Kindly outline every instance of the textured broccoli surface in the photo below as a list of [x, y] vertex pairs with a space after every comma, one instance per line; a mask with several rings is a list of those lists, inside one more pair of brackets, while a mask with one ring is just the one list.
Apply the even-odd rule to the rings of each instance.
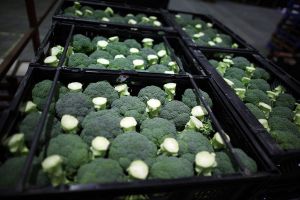
[[156, 64], [151, 66], [147, 69], [148, 72], [157, 73], [164, 73], [166, 71], [170, 71], [169, 67], [165, 65], [160, 64]]
[[234, 148], [234, 150], [238, 156], [239, 156], [240, 160], [248, 170], [252, 173], [258, 172], [257, 171], [257, 165], [255, 161], [245, 153], [242, 149], [236, 148]]
[[106, 69], [106, 67], [104, 65], [100, 64], [91, 64], [87, 66], [87, 68], [92, 69]]
[[108, 183], [124, 181], [125, 180], [125, 176], [123, 172], [123, 170], [117, 161], [109, 159], [98, 158], [87, 164], [82, 165], [79, 169], [77, 175], [76, 179], [78, 183], [84, 184], [89, 183]]
[[[182, 102], [191, 108], [192, 108], [198, 105], [202, 105], [202, 103], [198, 100], [196, 95], [193, 90], [193, 89], [189, 89], [191, 88], [185, 90], [182, 96]], [[204, 97], [204, 99], [210, 108], [213, 104], [211, 99], [207, 93], [205, 91], [201, 90], [200, 90], [202, 93]]]
[[263, 91], [267, 91], [270, 90], [270, 86], [269, 83], [262, 79], [251, 79], [248, 85], [248, 89], [258, 89]]
[[245, 104], [252, 113], [257, 119], [266, 119], [265, 114], [256, 106], [250, 103], [247, 103]]
[[129, 54], [129, 48], [126, 46], [127, 45], [121, 42], [111, 42], [113, 43], [109, 43], [106, 48], [107, 52], [108, 52], [113, 56], [120, 55], [118, 54], [124, 55], [124, 56]]
[[130, 59], [124, 58], [117, 58], [113, 60], [110, 63], [108, 68], [110, 69], [119, 70], [123, 69], [126, 70], [134, 70], [134, 66], [132, 62], [132, 61], [128, 60]]
[[151, 86], [147, 86], [141, 89], [138, 94], [138, 96], [145, 104], [148, 100], [153, 99], [157, 99], [161, 102], [162, 106], [165, 102], [166, 100], [166, 95], [164, 91], [159, 87], [153, 85]]
[[234, 78], [228, 78], [228, 80], [229, 80], [234, 84], [230, 87], [235, 88], [245, 88], [245, 86], [241, 81]]
[[174, 122], [176, 127], [178, 130], [182, 130], [190, 118], [189, 118], [191, 110], [189, 107], [182, 102], [180, 101], [174, 100], [165, 104], [162, 108], [160, 113], [160, 117], [165, 119], [170, 120]]
[[276, 100], [275, 105], [276, 106], [280, 106], [287, 107], [291, 109], [294, 109], [296, 101], [294, 97], [292, 95], [284, 93], [283, 93], [279, 95]]
[[137, 159], [145, 161], [147, 164], [151, 164], [156, 156], [157, 152], [157, 150], [156, 145], [152, 142], [145, 136], [135, 132], [127, 132], [129, 133], [122, 134], [116, 137], [112, 142], [110, 148], [109, 154], [109, 158], [113, 159], [118, 161], [123, 168], [127, 168], [131, 162], [132, 161], [137, 160]]
[[247, 67], [251, 65], [251, 64], [246, 58], [242, 57], [234, 57], [232, 60], [234, 64], [233, 63], [233, 67], [239, 68], [243, 70], [247, 69], [245, 68]]
[[178, 178], [189, 177], [194, 175], [194, 172], [192, 163], [187, 160], [183, 158], [171, 157], [162, 157], [161, 159], [157, 159], [157, 161], [151, 166], [150, 173], [150, 177], [154, 179], [174, 179]]
[[216, 157], [217, 167], [213, 169], [213, 174], [230, 174], [235, 172], [235, 170], [230, 158], [225, 152], [221, 151], [222, 152], [216, 152]]
[[282, 131], [289, 132], [299, 137], [300, 136], [300, 132], [298, 126], [287, 119], [286, 118], [278, 117], [270, 117], [268, 123], [269, 121], [269, 126], [272, 132], [273, 131]]
[[271, 105], [271, 101], [267, 95], [263, 91], [256, 89], [248, 89], [246, 92], [244, 100], [245, 102], [255, 104], [253, 105], [257, 105], [261, 102], [265, 103], [269, 105]]
[[275, 117], [280, 117], [285, 118], [291, 121], [293, 120], [294, 114], [291, 109], [287, 107], [278, 106], [271, 109], [273, 110], [270, 112], [270, 116], [269, 116], [270, 118]]
[[253, 79], [263, 79], [267, 81], [270, 79], [270, 75], [267, 71], [262, 68], [256, 67], [256, 68], [252, 76]]
[[175, 138], [176, 136], [176, 128], [174, 123], [168, 120], [161, 118], [155, 117], [157, 118], [147, 119], [141, 123], [141, 128], [140, 126], [141, 131], [140, 133], [145, 136], [151, 141], [157, 145], [159, 146], [163, 141], [164, 139], [168, 137]]
[[228, 68], [225, 73], [224, 76], [224, 77], [229, 78], [233, 78], [238, 80], [242, 80], [242, 79], [245, 75], [245, 71], [241, 69], [234, 67], [230, 67], [232, 68]]
[[126, 44], [128, 48], [134, 48], [141, 49], [142, 48], [141, 44], [134, 39], [126, 39], [125, 41], [124, 39], [124, 44]]
[[94, 63], [97, 59], [101, 58], [109, 60], [113, 60], [114, 57], [112, 55], [105, 51], [101, 50], [97, 50], [93, 52], [89, 57], [90, 59], [94, 60]]
[[281, 148], [286, 149], [299, 149], [300, 147], [300, 135], [298, 136], [288, 131], [284, 131], [276, 130], [275, 131], [271, 131], [270, 133], [274, 140], [279, 144]]
[[90, 38], [87, 37], [81, 34], [77, 34], [73, 36], [73, 39], [71, 45], [73, 47], [73, 51], [82, 53], [89, 54], [94, 50], [94, 47], [90, 39]]
[[219, 63], [217, 60], [211, 59], [210, 58], [209, 62], [213, 67], [217, 68]]
[[91, 64], [92, 62], [92, 61], [86, 54], [82, 53], [75, 53], [73, 54], [69, 57], [67, 66], [70, 67], [85, 68]]

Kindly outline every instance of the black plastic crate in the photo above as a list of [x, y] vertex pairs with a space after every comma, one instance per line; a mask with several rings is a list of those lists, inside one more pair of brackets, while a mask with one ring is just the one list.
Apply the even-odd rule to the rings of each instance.
[[[275, 168], [265, 155], [260, 149], [256, 149], [240, 132], [243, 129], [235, 118], [232, 118], [228, 110], [229, 108], [224, 106], [224, 101], [218, 94], [215, 87], [209, 79], [199, 77], [195, 80], [190, 77], [170, 77], [163, 79], [157, 76], [144, 76], [136, 74], [131, 74], [121, 73], [117, 74], [92, 72], [84, 72], [78, 73], [67, 70], [60, 69], [58, 70], [42, 68], [30, 68], [18, 91], [10, 108], [2, 119], [3, 125], [1, 132], [1, 137], [13, 133], [18, 116], [18, 108], [22, 100], [30, 99], [30, 90], [36, 82], [46, 79], [54, 80], [48, 99], [48, 103], [44, 110], [38, 127], [34, 130], [35, 136], [35, 140], [32, 144], [29, 156], [23, 170], [23, 174], [20, 178], [18, 190], [0, 190], [0, 196], [4, 197], [37, 198], [42, 197], [46, 199], [55, 197], [64, 198], [72, 198], [77, 199], [91, 197], [94, 195], [100, 195], [105, 198], [112, 199], [120, 195], [146, 194], [152, 199], [218, 199], [223, 198], [238, 199], [242, 197], [248, 197], [263, 187], [268, 183], [270, 176], [274, 176]], [[132, 94], [136, 94], [139, 89], [147, 85], [156, 85], [161, 86], [165, 83], [170, 82], [177, 82], [177, 92], [175, 99], [182, 94], [185, 88], [193, 88], [198, 87], [209, 93], [215, 106], [212, 111], [206, 106], [215, 129], [224, 137], [222, 126], [227, 134], [231, 137], [231, 141], [228, 145], [229, 155], [232, 155], [233, 162], [237, 164], [238, 172], [231, 174], [208, 177], [195, 177], [170, 180], [149, 180], [125, 183], [105, 184], [69, 185], [59, 186], [58, 188], [48, 187], [39, 188], [37, 187], [29, 187], [26, 183], [26, 178], [31, 167], [32, 162], [31, 158], [36, 154], [36, 150], [43, 127], [47, 122], [45, 122], [50, 101], [55, 95], [58, 82], [65, 84], [74, 81], [79, 81], [85, 84], [107, 79], [112, 85], [120, 82], [127, 83], [132, 90]], [[232, 149], [231, 142], [234, 147], [241, 148], [251, 157], [256, 161], [258, 168], [258, 172], [254, 174], [249, 173], [241, 163], [239, 158]], [[215, 115], [220, 119], [220, 124], [216, 119]], [[198, 96], [203, 103], [203, 96]], [[196, 94], [201, 95], [201, 92]]]
[[236, 56], [242, 56], [246, 58], [251, 62], [264, 69], [271, 75], [271, 79], [269, 82], [271, 87], [275, 87], [279, 85], [283, 85], [286, 89], [288, 93], [292, 94], [296, 99], [299, 103], [300, 97], [300, 84], [294, 79], [289, 75], [283, 71], [278, 67], [258, 54], [241, 53], [226, 51], [219, 51], [201, 50], [195, 50], [194, 53], [198, 60], [206, 69], [211, 75], [213, 80], [214, 80], [222, 92], [228, 103], [235, 111], [249, 128], [250, 132], [248, 136], [253, 143], [259, 142], [259, 143], [275, 163], [280, 170], [284, 173], [300, 173], [300, 150], [283, 150], [275, 141], [254, 116], [251, 112], [239, 98], [231, 88], [211, 65], [208, 60], [212, 58], [215, 53], [219, 53], [232, 54]]
[[[102, 36], [107, 37], [118, 36], [122, 42], [124, 39], [137, 39], [135, 40], [140, 41], [144, 38], [148, 37], [152, 38], [156, 42], [163, 42], [169, 51], [170, 58], [176, 62], [179, 67], [179, 71], [178, 74], [184, 74], [188, 73], [193, 75], [208, 76], [197, 62], [189, 50], [182, 41], [179, 37], [172, 35], [162, 33], [157, 35], [157, 32], [145, 31], [133, 31], [128, 29], [124, 29], [112, 28], [108, 29], [100, 26], [78, 25], [67, 23], [54, 23], [47, 34], [41, 45], [35, 58], [32, 62], [33, 66], [37, 66], [50, 67], [43, 63], [43, 61], [49, 54], [51, 47], [58, 45], [64, 46], [64, 49], [68, 49], [71, 43], [70, 43], [74, 34], [82, 34], [88, 37], [92, 38], [96, 36]], [[113, 73], [117, 73], [121, 70], [97, 69], [77, 68], [78, 70], [89, 71], [105, 71]], [[64, 67], [63, 64], [66, 60], [66, 52], [64, 52], [60, 59], [61, 63], [57, 66], [69, 69], [76, 69], [69, 67]], [[152, 74], [149, 72], [139, 72], [131, 69], [130, 73], [135, 73]], [[158, 75], [167, 75], [169, 74], [152, 73]]]
[[[106, 2], [120, 4], [124, 4], [128, 6], [140, 6], [154, 8], [159, 9], [157, 8], [162, 8], [166, 9], [168, 6], [169, 0], [147, 0], [143, 1], [137, 0], [110, 0], [108, 1], [104, 1]], [[98, 2], [101, 0], [91, 0], [90, 1]]]
[[166, 10], [162, 9], [153, 9], [148, 7], [144, 7], [128, 4], [125, 2], [122, 4], [116, 2], [94, 1], [77, 1], [83, 6], [91, 6], [94, 10], [99, 9], [104, 10], [108, 7], [113, 8], [114, 12], [124, 16], [129, 13], [133, 14], [137, 14], [141, 13], [148, 16], [153, 16], [157, 17], [158, 21], [160, 21], [162, 25], [158, 27], [147, 25], [141, 25], [135, 24], [137, 25], [119, 23], [115, 22], [107, 22], [90, 19], [68, 16], [63, 15], [64, 9], [68, 7], [73, 6], [75, 0], [64, 0], [58, 8], [53, 16], [53, 20], [58, 21], [67, 21], [75, 23], [89, 24], [100, 25], [104, 27], [113, 27], [130, 28], [144, 30], [164, 31], [169, 32], [176, 32], [162, 13], [167, 12]]
[[[227, 27], [211, 15], [207, 15], [203, 14], [186, 12], [182, 11], [169, 10], [169, 13], [165, 13], [170, 21], [181, 36], [187, 45], [193, 48], [198, 49], [209, 49], [220, 50], [225, 49], [238, 52], [241, 51], [252, 52], [256, 52], [257, 50], [240, 37]], [[176, 14], [192, 15], [193, 19], [198, 18], [206, 22], [207, 23], [211, 23], [215, 29], [216, 29], [221, 33], [227, 34], [228, 35], [232, 38], [233, 42], [237, 43], [238, 44], [238, 48], [228, 48], [212, 46], [200, 46], [193, 42], [192, 38], [184, 31], [180, 25], [176, 22], [175, 17]]]

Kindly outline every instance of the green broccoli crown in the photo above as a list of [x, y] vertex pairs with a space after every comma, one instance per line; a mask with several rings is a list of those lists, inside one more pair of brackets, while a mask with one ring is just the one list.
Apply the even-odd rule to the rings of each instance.
[[229, 78], [233, 78], [238, 80], [242, 80], [242, 79], [245, 75], [245, 71], [239, 68], [233, 67], [229, 68], [228, 68], [225, 73], [224, 76], [224, 77]]
[[225, 152], [221, 151], [222, 152], [216, 152], [216, 157], [217, 167], [213, 169], [213, 174], [230, 174], [235, 172], [235, 170], [230, 158]]
[[150, 170], [150, 177], [156, 179], [173, 179], [193, 176], [194, 174], [193, 164], [187, 160], [183, 158], [171, 157], [162, 157], [161, 159], [157, 159], [159, 160], [153, 164]]
[[165, 44], [162, 42], [161, 43], [154, 45], [153, 48], [156, 52], [159, 52], [161, 50], [166, 50]]
[[247, 69], [245, 68], [247, 67], [251, 65], [251, 64], [246, 58], [242, 57], [234, 57], [232, 60], [234, 64], [233, 63], [233, 67], [239, 68], [243, 70]]
[[117, 58], [113, 60], [110, 63], [108, 68], [116, 70], [122, 70], [120, 69], [129, 70], [134, 70], [134, 66], [131, 60], [130, 60], [126, 58]]
[[93, 104], [90, 98], [86, 95], [80, 92], [75, 92], [77, 93], [68, 93], [63, 96], [57, 101], [56, 106], [56, 111], [57, 115], [61, 118], [63, 115], [68, 114], [74, 116], [80, 121], [82, 121], [85, 116], [93, 109]]
[[47, 156], [54, 155], [58, 155], [62, 156], [64, 161], [63, 162], [66, 167], [66, 171], [68, 175], [73, 175], [80, 166], [88, 162], [89, 160], [89, 148], [87, 144], [80, 138], [80, 136], [73, 134], [61, 134], [54, 138], [53, 138], [49, 141], [49, 145], [47, 149]]
[[93, 38], [92, 41], [93, 44], [95, 48], [95, 50], [98, 42], [99, 41], [107, 41], [107, 38], [102, 36], [97, 36]]
[[[161, 58], [159, 63], [163, 65], [169, 66], [167, 65], [172, 61], [171, 57], [167, 55], [168, 56], [165, 56]], [[180, 58], [177, 57], [179, 61]]]
[[245, 102], [251, 103], [255, 105], [257, 105], [261, 102], [265, 103], [269, 105], [271, 105], [271, 101], [267, 95], [267, 94], [262, 91], [258, 89], [248, 89], [246, 92], [244, 100], [245, 100]]
[[93, 52], [89, 57], [91, 59], [96, 60], [100, 58], [106, 59], [109, 60], [113, 60], [114, 57], [112, 55], [105, 51], [101, 50], [97, 50]]
[[189, 107], [182, 102], [180, 101], [174, 100], [165, 104], [162, 108], [160, 113], [160, 117], [165, 119], [170, 120], [174, 122], [177, 129], [182, 130], [190, 118], [189, 118], [191, 110]]
[[75, 53], [73, 54], [69, 57], [67, 65], [69, 66], [67, 67], [72, 67], [85, 68], [90, 65], [92, 61], [86, 54], [82, 53]]
[[278, 106], [273, 108], [272, 109], [272, 110], [269, 117], [271, 118], [274, 117], [280, 117], [285, 118], [291, 121], [293, 120], [294, 114], [291, 109], [287, 107]]
[[287, 107], [291, 109], [294, 109], [296, 101], [294, 97], [292, 95], [284, 93], [283, 93], [279, 95], [276, 100], [275, 105], [276, 106], [280, 106]]
[[183, 132], [178, 136], [179, 148], [179, 154], [182, 155], [189, 153], [191, 154], [195, 154], [201, 151], [205, 151], [212, 152], [214, 151], [210, 142], [205, 136], [198, 132], [188, 130]]
[[125, 41], [124, 39], [124, 44], [126, 44], [128, 48], [134, 48], [141, 49], [142, 48], [141, 44], [134, 39], [126, 39]]
[[[194, 91], [194, 90], [189, 88], [185, 90], [183, 95], [182, 96], [182, 102], [191, 108], [192, 108], [198, 105], [202, 105], [202, 103], [200, 103]], [[201, 90], [199, 91], [201, 91], [205, 101], [211, 108], [213, 104], [211, 99], [207, 93], [205, 91]]]
[[287, 119], [286, 118], [278, 117], [270, 117], [268, 123], [269, 121], [269, 126], [272, 132], [273, 131], [282, 131], [289, 132], [299, 137], [300, 137], [300, 134], [298, 126]]
[[266, 81], [270, 79], [270, 75], [265, 69], [258, 67], [257, 66], [252, 76], [253, 79], [262, 79], [266, 80]]
[[123, 169], [122, 169], [117, 161], [109, 159], [98, 158], [87, 164], [82, 165], [79, 169], [76, 178], [77, 182], [81, 184], [92, 183], [110, 183], [124, 181], [125, 179], [125, 174], [123, 173]]
[[165, 138], [170, 137], [175, 138], [176, 136], [176, 128], [174, 123], [168, 120], [161, 118], [155, 117], [157, 118], [147, 119], [142, 122], [140, 129], [141, 129], [141, 134], [145, 136], [151, 141], [157, 145], [159, 146], [163, 141]]
[[146, 65], [147, 63], [147, 62], [142, 56], [134, 54], [135, 55], [131, 55], [127, 56], [127, 59], [131, 61], [132, 62], [135, 60], [143, 60]]
[[141, 49], [139, 53], [143, 58], [147, 60], [148, 55], [156, 55], [157, 54], [156, 51], [150, 48], [145, 48]]
[[142, 101], [145, 103], [149, 100], [152, 99], [157, 99], [163, 104], [161, 105], [165, 104], [166, 99], [166, 95], [164, 91], [159, 87], [152, 85], [151, 86], [147, 86], [143, 88], [139, 91], [138, 96], [141, 100]]
[[262, 79], [251, 79], [248, 85], [248, 89], [258, 89], [263, 91], [267, 91], [270, 90], [270, 86], [269, 83]]
[[271, 131], [270, 133], [273, 139], [279, 144], [281, 148], [286, 149], [299, 149], [300, 147], [300, 137], [288, 131], [284, 131], [276, 130], [275, 131]]
[[113, 109], [106, 109], [108, 110], [104, 109], [106, 110], [100, 110], [96, 112], [94, 111], [90, 112], [88, 115], [86, 115], [82, 122], [82, 124], [81, 124], [84, 129], [85, 125], [91, 121], [93, 121], [94, 118], [99, 118], [104, 115], [109, 115], [113, 116], [117, 118], [118, 117], [120, 117], [120, 115], [118, 111], [119, 110]]
[[247, 103], [245, 104], [252, 113], [257, 119], [266, 119], [265, 114], [256, 106], [251, 103]]
[[247, 169], [252, 173], [258, 172], [257, 171], [257, 165], [255, 161], [245, 153], [242, 149], [236, 148], [234, 148], [234, 150], [238, 156], [239, 156], [240, 160]]
[[152, 65], [146, 70], [153, 73], [164, 73], [166, 71], [170, 71], [169, 67], [161, 64], [154, 64], [156, 65]]
[[100, 64], [91, 64], [87, 66], [87, 68], [92, 69], [106, 69], [106, 67], [104, 65]]
[[116, 137], [112, 142], [110, 148], [109, 154], [109, 158], [113, 159], [118, 161], [123, 168], [127, 168], [131, 162], [132, 161], [139, 159], [144, 161], [148, 164], [151, 164], [156, 156], [157, 152], [157, 150], [156, 145], [152, 142], [146, 137], [145, 136], [135, 132], [127, 132], [129, 133], [122, 134]]
[[17, 183], [21, 175], [22, 170], [26, 160], [26, 156], [21, 156], [23, 157], [13, 157], [5, 161], [0, 167], [0, 177], [1, 175], [0, 182], [0, 187], [14, 187]]
[[121, 42], [111, 42], [113, 43], [109, 43], [106, 48], [107, 52], [108, 52], [113, 56], [120, 55], [118, 54], [124, 55], [124, 56], [129, 54], [129, 48], [126, 46], [127, 45]]
[[245, 88], [245, 86], [241, 81], [234, 78], [228, 78], [230, 81], [234, 83], [235, 84], [231, 87], [236, 88]]
[[73, 36], [72, 44], [71, 45], [73, 48], [74, 52], [79, 52], [87, 54], [90, 54], [94, 49], [93, 45], [90, 39], [90, 38], [87, 37], [81, 34], [77, 34]]
[[110, 104], [115, 100], [119, 98], [118, 92], [115, 90], [113, 86], [111, 86], [109, 82], [105, 81], [101, 81], [94, 83], [90, 83], [85, 89], [83, 93], [92, 99], [96, 97], [103, 97], [107, 98], [108, 104]]
[[219, 63], [217, 60], [211, 59], [210, 58], [209, 62], [213, 67], [217, 68]]

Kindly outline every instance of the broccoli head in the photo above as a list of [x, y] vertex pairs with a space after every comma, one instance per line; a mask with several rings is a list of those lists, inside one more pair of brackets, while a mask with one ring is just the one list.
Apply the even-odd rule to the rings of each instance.
[[169, 67], [165, 65], [159, 64], [154, 64], [156, 65], [152, 65], [146, 70], [153, 73], [165, 73], [166, 71], [170, 71]]
[[93, 43], [92, 45], [91, 39], [81, 34], [77, 34], [73, 36], [73, 39], [71, 45], [73, 48], [74, 52], [89, 54], [94, 50]]
[[217, 68], [219, 63], [217, 60], [211, 59], [210, 58], [209, 62], [213, 67]]
[[135, 132], [127, 132], [129, 133], [122, 134], [118, 136], [112, 141], [111, 146], [109, 152], [109, 158], [113, 159], [118, 161], [122, 167], [126, 169], [130, 164], [133, 161], [138, 159], [141, 160], [145, 161], [147, 164], [151, 164], [155, 158], [157, 153], [157, 149], [155, 144], [149, 140], [145, 136]]
[[90, 59], [94, 60], [94, 63], [97, 59], [101, 58], [109, 60], [112, 60], [114, 57], [112, 55], [105, 51], [101, 50], [97, 50], [93, 52], [89, 57]]
[[267, 81], [270, 79], [270, 75], [265, 69], [258, 67], [257, 66], [252, 76], [253, 79], [263, 79]]
[[245, 71], [241, 69], [235, 67], [231, 67], [227, 69], [224, 75], [224, 77], [229, 78], [233, 78], [238, 80], [242, 80], [242, 79], [245, 75]]
[[265, 103], [269, 105], [271, 105], [271, 101], [267, 95], [267, 94], [262, 91], [258, 89], [248, 89], [246, 92], [244, 100], [246, 101], [244, 102], [255, 104], [253, 105], [257, 105], [261, 102]]
[[232, 59], [233, 63], [233, 67], [239, 68], [243, 70], [247, 69], [245, 68], [247, 67], [251, 65], [251, 64], [246, 58], [242, 57], [235, 57]]
[[236, 151], [237, 156], [239, 156], [240, 160], [247, 169], [252, 173], [258, 172], [257, 171], [257, 165], [255, 161], [256, 160], [254, 160], [246, 154], [243, 150], [238, 148], [234, 148], [235, 153]]
[[273, 139], [279, 144], [281, 148], [286, 149], [299, 149], [300, 147], [300, 137], [288, 131], [284, 131], [276, 130], [275, 131], [271, 131], [270, 133]]
[[289, 132], [299, 137], [300, 135], [299, 129], [297, 125], [285, 118], [274, 116], [276, 117], [270, 117], [268, 123], [269, 121], [269, 126], [272, 132], [273, 131], [282, 131]]
[[293, 120], [294, 116], [294, 114], [291, 109], [287, 107], [278, 106], [273, 108], [272, 109], [272, 110], [269, 117], [271, 118], [272, 117], [280, 117], [285, 118], [291, 121]]
[[128, 55], [129, 53], [129, 48], [126, 46], [127, 45], [121, 42], [111, 42], [113, 43], [109, 43], [106, 47], [107, 52], [108, 52], [113, 56], [120, 55], [118, 54], [124, 55]]
[[126, 70], [134, 70], [134, 66], [131, 60], [130, 60], [126, 58], [117, 58], [113, 60], [110, 63], [108, 68], [110, 69], [119, 70], [123, 69]]
[[270, 90], [270, 86], [269, 83], [262, 79], [251, 79], [249, 83], [248, 84], [248, 89], [257, 89], [261, 90], [265, 92], [269, 90]]
[[[196, 95], [192, 89], [186, 89], [184, 92], [183, 96], [182, 94], [182, 102], [191, 108], [192, 108], [198, 105], [202, 105], [202, 103], [200, 103]], [[202, 93], [204, 97], [204, 99], [209, 106], [212, 107], [213, 104], [211, 99], [207, 93], [205, 91], [201, 90]]]
[[87, 66], [87, 68], [92, 69], [106, 69], [106, 67], [104, 65], [100, 64], [91, 64]]
[[280, 106], [287, 107], [291, 109], [294, 109], [296, 101], [294, 97], [292, 95], [284, 93], [283, 93], [279, 95], [276, 100], [275, 105], [276, 106]]
[[266, 119], [265, 114], [256, 106], [251, 103], [247, 103], [245, 104], [252, 113], [257, 119]]
[[85, 68], [91, 64], [92, 62], [92, 61], [86, 54], [82, 53], [75, 53], [71, 55], [68, 60], [67, 66], [70, 67]]
[[216, 157], [217, 167], [213, 169], [213, 174], [230, 174], [235, 172], [235, 170], [230, 158], [225, 152], [221, 151], [220, 152], [216, 152]]
[[123, 43], [127, 45], [128, 48], [134, 48], [141, 49], [142, 48], [141, 44], [134, 39], [125, 39]]
[[166, 99], [166, 95], [164, 91], [160, 88], [156, 86], [152, 85], [151, 86], [147, 86], [141, 89], [138, 94], [138, 96], [145, 104], [148, 100], [153, 99], [157, 99], [163, 104], [165, 103]]

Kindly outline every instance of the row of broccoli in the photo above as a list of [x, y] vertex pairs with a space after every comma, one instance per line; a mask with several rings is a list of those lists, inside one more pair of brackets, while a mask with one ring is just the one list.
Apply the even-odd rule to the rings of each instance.
[[[177, 94], [176, 83], [165, 83], [162, 88], [152, 85], [141, 88], [135, 96], [127, 84], [112, 86], [108, 81], [100, 81], [95, 83], [83, 84], [79, 82], [71, 82], [66, 87], [60, 83], [57, 100], [53, 100], [51, 104], [46, 127], [42, 134], [37, 153], [33, 163], [34, 168], [30, 176], [29, 182], [40, 186], [50, 184], [56, 186], [61, 184], [84, 183], [102, 183], [152, 179], [173, 179], [198, 175], [209, 176], [219, 174], [233, 173], [237, 170], [231, 160], [224, 142], [220, 134], [214, 130], [206, 110], [197, 97], [192, 89], [186, 89], [183, 94]], [[7, 138], [5, 144], [12, 157], [0, 166], [0, 187], [13, 186], [18, 179], [27, 154], [34, 136], [33, 132], [41, 116], [41, 111], [44, 107], [53, 81], [45, 80], [36, 84], [32, 90], [32, 100], [25, 103], [21, 110], [24, 114], [24, 118], [19, 125], [19, 132]], [[252, 173], [257, 171], [256, 162], [240, 149], [233, 149]], [[207, 104], [212, 108], [213, 104], [208, 94], [202, 91]], [[231, 140], [227, 134], [227, 141]]]
[[[144, 38], [140, 43], [134, 39], [127, 39], [120, 43], [118, 35], [108, 38], [97, 36], [92, 39], [81, 34], [77, 34], [73, 36], [71, 44], [66, 53], [67, 57], [66, 66], [69, 67], [96, 69], [125, 70], [130, 70], [145, 71], [155, 73], [167, 73], [172, 74], [180, 72], [178, 65], [171, 57], [169, 48], [168, 50], [163, 42], [155, 44], [155, 41], [151, 38]], [[50, 55], [44, 59], [44, 63], [56, 67], [65, 48], [59, 45], [51, 48]]]
[[192, 15], [184, 14], [178, 14], [176, 15], [175, 16], [175, 21], [181, 26], [183, 31], [184, 31], [192, 38], [193, 42], [200, 46], [220, 47], [225, 48], [238, 48], [238, 44], [234, 42], [230, 36], [226, 34], [222, 33], [217, 29], [213, 28], [213, 23], [207, 22], [204, 21], [198, 18], [193, 18], [193, 16]]
[[268, 72], [262, 68], [256, 66], [244, 57], [233, 57], [230, 55], [223, 56], [217, 60], [213, 59], [209, 61], [217, 70], [224, 79], [234, 90], [240, 99], [244, 101], [246, 105], [259, 121], [263, 125], [278, 144], [284, 149], [300, 149], [300, 106], [292, 95], [285, 92], [285, 88], [280, 85], [274, 88], [272, 84], [274, 82]]
[[158, 20], [157, 16], [148, 16], [142, 13], [135, 15], [131, 13], [129, 13], [124, 16], [120, 14], [115, 12], [112, 8], [108, 7], [105, 10], [97, 9], [96, 10], [89, 6], [82, 6], [79, 1], [75, 1], [73, 6], [68, 7], [65, 9], [63, 14], [64, 16], [80, 18], [97, 21], [104, 22], [116, 23], [134, 25], [141, 25], [146, 26], [161, 27], [162, 23]]

